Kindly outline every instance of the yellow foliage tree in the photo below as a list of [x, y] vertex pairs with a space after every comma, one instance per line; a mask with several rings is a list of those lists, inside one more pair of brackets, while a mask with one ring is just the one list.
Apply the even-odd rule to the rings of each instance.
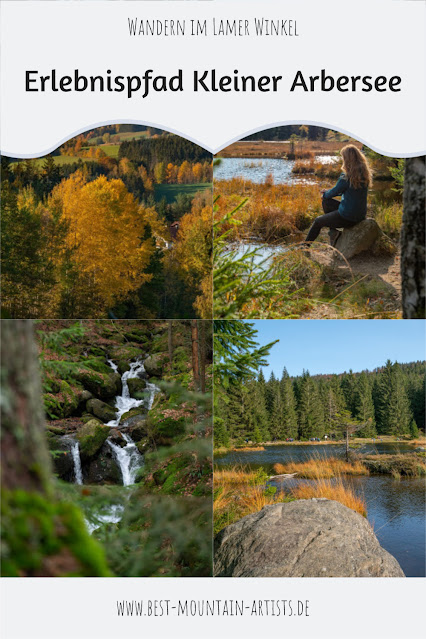
[[173, 249], [175, 258], [184, 278], [189, 285], [199, 291], [194, 306], [201, 318], [208, 319], [212, 317], [212, 206], [207, 204], [204, 196], [198, 194], [193, 201], [191, 211], [181, 218], [177, 240]]
[[[144, 273], [155, 248], [155, 242], [152, 237], [144, 239], [149, 224], [154, 235], [164, 233], [163, 224], [158, 219], [154, 209], [146, 209], [139, 205], [133, 195], [129, 193], [121, 180], [115, 179], [108, 181], [106, 177], [102, 176], [89, 183], [79, 170], [55, 188], [52, 193], [49, 204], [52, 209], [61, 208], [63, 218], [68, 222], [68, 232], [66, 238], [66, 247], [72, 256], [72, 268], [76, 275], [71, 280], [72, 296], [68, 290], [68, 299], [73, 299], [73, 309], [67, 313], [71, 316], [80, 316], [83, 311], [93, 317], [103, 317], [109, 308], [150, 279], [150, 275]], [[65, 252], [61, 259], [65, 260]]]

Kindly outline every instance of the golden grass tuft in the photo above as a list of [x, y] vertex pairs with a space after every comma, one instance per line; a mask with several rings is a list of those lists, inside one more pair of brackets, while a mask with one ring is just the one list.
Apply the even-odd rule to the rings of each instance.
[[232, 449], [235, 451], [263, 451], [265, 450], [264, 446], [247, 446], [245, 447], [238, 447]]
[[276, 463], [274, 467], [275, 474], [286, 474], [297, 473], [298, 478], [317, 479], [339, 477], [342, 475], [349, 475], [356, 476], [369, 474], [368, 470], [361, 461], [347, 462], [344, 460], [334, 457], [316, 457], [303, 462], [290, 462], [286, 464]]
[[336, 481], [332, 481], [325, 479], [320, 479], [310, 484], [303, 484], [292, 489], [292, 494], [295, 499], [301, 499], [324, 498], [331, 500], [337, 501], [365, 517], [367, 516], [366, 502], [363, 498], [355, 494], [354, 490], [348, 486], [344, 484], [341, 478]]
[[280, 494], [278, 497], [265, 489], [267, 474], [261, 469], [257, 471], [248, 470], [241, 466], [237, 466], [231, 469], [215, 469], [214, 476], [214, 496], [213, 509], [215, 534], [223, 528], [246, 516], [259, 511], [265, 506], [284, 501], [289, 501], [293, 499]]

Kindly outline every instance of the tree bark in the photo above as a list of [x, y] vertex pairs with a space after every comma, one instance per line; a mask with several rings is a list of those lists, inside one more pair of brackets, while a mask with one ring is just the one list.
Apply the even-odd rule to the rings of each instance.
[[425, 319], [425, 156], [413, 158], [407, 158], [405, 168], [403, 210], [403, 222], [401, 234], [401, 269], [403, 318], [408, 319]]
[[42, 393], [37, 349], [33, 333], [33, 322], [29, 320], [2, 320], [1, 354], [2, 358], [2, 392], [3, 398], [1, 406], [2, 426], [2, 436], [1, 445], [2, 453], [1, 476], [3, 488], [9, 490], [19, 488], [50, 493], [52, 489], [52, 481], [51, 460], [45, 439], [44, 411], [41, 399]]

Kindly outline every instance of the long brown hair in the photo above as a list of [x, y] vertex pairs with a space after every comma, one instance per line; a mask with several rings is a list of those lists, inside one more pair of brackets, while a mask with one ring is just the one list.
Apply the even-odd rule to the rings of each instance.
[[343, 170], [352, 188], [357, 189], [370, 186], [372, 179], [371, 171], [365, 156], [355, 145], [349, 144], [341, 149], [341, 154], [343, 161]]

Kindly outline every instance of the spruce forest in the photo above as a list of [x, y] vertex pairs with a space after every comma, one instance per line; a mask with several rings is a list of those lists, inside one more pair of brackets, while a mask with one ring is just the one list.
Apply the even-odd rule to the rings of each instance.
[[219, 399], [216, 414], [215, 447], [252, 442], [283, 441], [290, 439], [305, 441], [315, 438], [339, 439], [344, 435], [346, 424], [351, 423], [358, 437], [379, 437], [385, 435], [418, 437], [419, 429], [424, 430], [425, 381], [424, 362], [415, 362], [404, 364], [389, 361], [382, 367], [374, 370], [355, 373], [351, 371], [340, 374], [311, 376], [308, 371], [294, 378], [289, 376], [285, 367], [280, 380], [272, 373], [267, 381], [262, 371], [245, 379], [237, 377], [231, 379], [225, 396]]

